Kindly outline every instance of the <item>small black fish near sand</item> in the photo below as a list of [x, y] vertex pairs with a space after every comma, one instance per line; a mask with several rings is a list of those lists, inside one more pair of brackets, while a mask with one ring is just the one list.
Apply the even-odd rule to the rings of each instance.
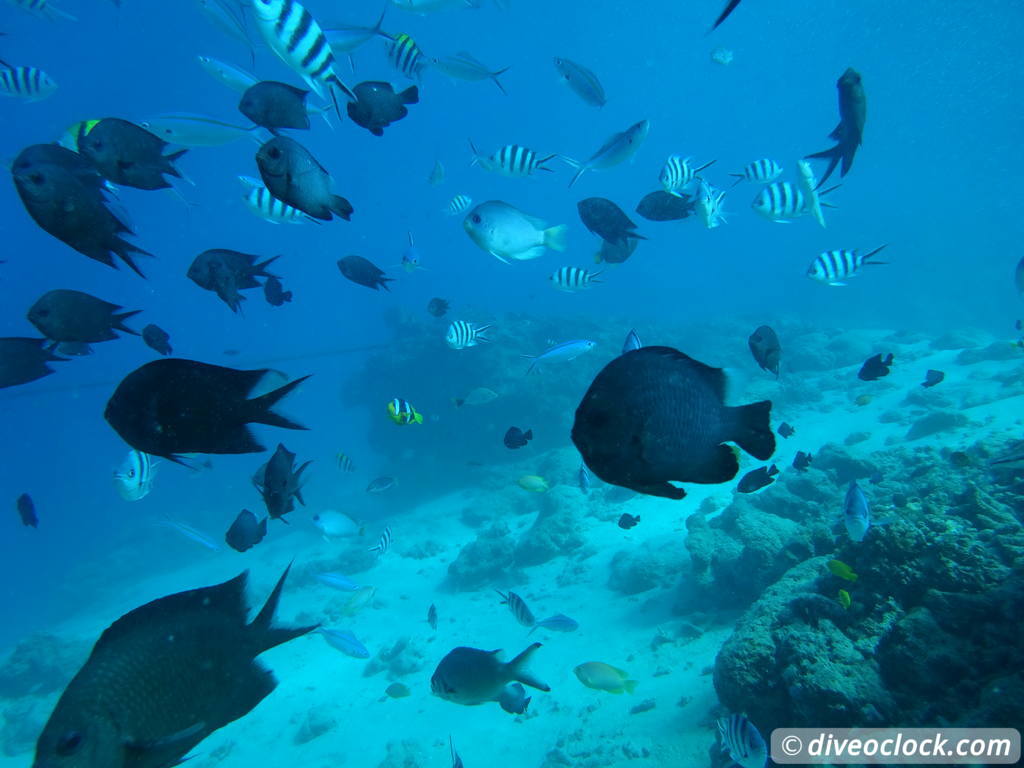
[[286, 568], [260, 612], [248, 623], [245, 593], [248, 571], [221, 584], [168, 595], [128, 612], [103, 632], [83, 666], [65, 688], [37, 742], [33, 765], [37, 768], [61, 766], [115, 767], [179, 765], [187, 754], [213, 732], [246, 715], [275, 689], [277, 682], [273, 674], [255, 658], [270, 649], [314, 630], [317, 625], [288, 628], [274, 626], [274, 618], [288, 572]]
[[243, 93], [238, 106], [239, 111], [252, 122], [267, 129], [276, 134], [278, 129], [310, 129], [310, 123], [306, 99], [310, 92], [278, 81], [261, 81], [252, 85]]
[[636, 250], [640, 240], [631, 238], [619, 243], [610, 243], [604, 240], [601, 241], [601, 246], [598, 252], [595, 256], [595, 262], [599, 264], [603, 262], [608, 263], [623, 263], [631, 257]]
[[595, 197], [585, 199], [578, 202], [577, 206], [580, 218], [587, 229], [612, 245], [623, 244], [628, 239], [647, 239], [643, 236], [635, 232], [636, 224], [631, 221], [618, 205], [608, 199]]
[[524, 447], [533, 437], [532, 429], [525, 430], [525, 432], [517, 427], [512, 426], [506, 432], [503, 439], [504, 445], [509, 449], [513, 450]]
[[119, 312], [122, 307], [80, 291], [64, 289], [50, 290], [38, 299], [28, 311], [27, 318], [45, 337], [55, 342], [95, 343], [118, 339], [117, 331], [135, 335], [140, 333], [124, 325], [124, 321], [142, 310]]
[[154, 324], [149, 324], [143, 328], [142, 337], [145, 344], [158, 353], [167, 356], [172, 354], [173, 350], [170, 341], [170, 337], [168, 333]]
[[427, 309], [428, 313], [437, 318], [443, 317], [447, 312], [450, 306], [448, 301], [442, 298], [435, 297], [428, 302]]
[[254, 437], [247, 424], [258, 423], [289, 429], [307, 429], [270, 409], [309, 376], [305, 376], [252, 399], [247, 396], [267, 374], [269, 369], [239, 370], [179, 358], [162, 358], [148, 363], [128, 374], [120, 383], [106, 405], [104, 416], [113, 429], [132, 447], [140, 451], [181, 463], [180, 453], [237, 454], [263, 451], [264, 447]]
[[724, 405], [726, 378], [721, 369], [712, 368], [670, 347], [652, 346], [633, 350], [614, 359], [597, 375], [577, 408], [571, 437], [587, 466], [603, 481], [642, 493], [679, 500], [687, 493], [669, 482], [724, 483], [734, 478], [739, 468], [735, 452], [725, 441], [735, 442], [745, 451], [760, 460], [767, 460], [775, 451], [775, 436], [770, 427], [771, 401], [763, 401], [738, 407]]
[[331, 192], [332, 181], [330, 175], [309, 151], [298, 142], [288, 137], [278, 136], [262, 145], [256, 156], [256, 160], [262, 180], [273, 197], [317, 219], [330, 221], [335, 214], [349, 221], [354, 210], [348, 200]]
[[696, 201], [693, 196], [682, 194], [674, 195], [662, 190], [657, 190], [646, 195], [638, 204], [636, 208], [637, 214], [648, 220], [657, 222], [681, 220], [695, 214]]
[[357, 100], [348, 102], [346, 108], [349, 116], [353, 122], [365, 128], [375, 136], [382, 136], [384, 128], [408, 115], [407, 105], [415, 104], [419, 102], [417, 86], [413, 85], [397, 94], [389, 82], [368, 81], [357, 84], [353, 89]]
[[786, 422], [783, 422], [779, 427], [777, 431], [780, 436], [787, 439], [796, 433], [794, 428]]
[[926, 372], [925, 381], [920, 385], [925, 388], [930, 388], [942, 383], [945, 377], [944, 372], [938, 370], [930, 369]]
[[857, 374], [859, 379], [866, 381], [873, 381], [889, 375], [891, 366], [894, 358], [893, 354], [889, 353], [884, 359], [881, 354], [874, 355], [866, 360]]
[[755, 360], [763, 371], [767, 371], [778, 377], [781, 352], [781, 348], [777, 334], [770, 326], [762, 325], [755, 330], [748, 340], [750, 350]]
[[773, 483], [775, 475], [779, 473], [777, 466], [773, 464], [769, 467], [763, 467], [750, 471], [742, 477], [737, 486], [737, 491], [741, 493], [753, 493]]
[[28, 493], [23, 493], [16, 499], [16, 508], [23, 526], [29, 527], [38, 528], [38, 518], [33, 500]]
[[301, 504], [305, 505], [301, 492], [302, 474], [310, 464], [311, 460], [305, 462], [295, 471], [294, 466], [296, 455], [279, 443], [272, 457], [254, 476], [254, 483], [261, 494], [268, 510], [269, 517], [287, 522], [283, 517], [294, 509], [294, 500], [298, 500]]
[[384, 276], [385, 272], [365, 258], [357, 255], [349, 255], [344, 257], [337, 262], [338, 267], [344, 277], [357, 284], [376, 290], [382, 288], [386, 291], [390, 290], [386, 284], [394, 280]]
[[795, 456], [792, 465], [797, 471], [804, 472], [809, 468], [813, 458], [811, 454], [803, 451], [798, 451]]
[[94, 123], [90, 121], [81, 123], [77, 137], [78, 152], [85, 158], [92, 162], [103, 176], [113, 183], [145, 190], [155, 190], [170, 187], [163, 175], [182, 177], [173, 164], [189, 150], [183, 149], [168, 155], [162, 154], [168, 143], [136, 124], [117, 118], [105, 118]]
[[285, 291], [280, 279], [276, 276], [270, 275], [265, 281], [263, 286], [265, 299], [271, 306], [282, 307], [284, 303], [291, 302], [293, 298], [293, 291]]
[[268, 518], [258, 521], [256, 515], [247, 509], [243, 509], [229, 528], [225, 535], [225, 541], [232, 548], [239, 552], [244, 552], [261, 542], [266, 535]]
[[618, 520], [617, 525], [624, 530], [628, 530], [636, 526], [640, 521], [640, 517], [627, 513], [623, 513]]
[[68, 359], [56, 355], [46, 349], [47, 343], [45, 339], [18, 337], [0, 338], [0, 389], [27, 383], [54, 373], [54, 369], [50, 368], [48, 362], [64, 362]]

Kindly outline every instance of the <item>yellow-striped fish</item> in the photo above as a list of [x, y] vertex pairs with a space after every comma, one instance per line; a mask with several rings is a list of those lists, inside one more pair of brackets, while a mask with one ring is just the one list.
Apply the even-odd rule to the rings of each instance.
[[389, 416], [395, 424], [400, 426], [412, 424], [423, 424], [423, 416], [414, 409], [409, 402], [401, 398], [394, 398], [388, 403], [387, 408]]
[[322, 29], [310, 13], [297, 0], [251, 0], [256, 14], [257, 24], [263, 37], [272, 50], [290, 67], [299, 74], [317, 95], [324, 99], [326, 89], [337, 106], [333, 88], [338, 88], [352, 100], [356, 99], [355, 95], [340, 79], [334, 71], [335, 61], [332, 50]]
[[409, 79], [420, 80], [420, 75], [429, 62], [422, 52], [413, 38], [404, 32], [391, 37], [391, 41], [387, 43], [387, 55], [390, 62]]

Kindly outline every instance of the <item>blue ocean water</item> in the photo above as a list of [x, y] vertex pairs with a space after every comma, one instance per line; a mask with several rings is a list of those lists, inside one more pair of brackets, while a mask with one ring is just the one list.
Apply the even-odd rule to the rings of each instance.
[[[492, 436], [558, 403], [564, 418], [536, 425], [539, 449], [567, 449], [571, 410], [594, 373], [619, 350], [604, 339], [577, 379], [549, 378], [488, 419], [459, 421], [448, 400], [492, 381], [474, 375], [474, 355], [500, 355], [508, 377], [523, 375], [520, 354], [537, 354], [551, 341], [623, 335], [630, 329], [786, 322], [829, 331], [873, 329], [935, 335], [973, 328], [1009, 341], [1021, 307], [1012, 278], [1024, 233], [1015, 183], [1023, 174], [1018, 54], [1024, 11], [1012, 0], [982, 2], [850, 0], [777, 3], [745, 0], [717, 31], [706, 33], [722, 2], [513, 1], [419, 15], [389, 6], [383, 28], [410, 33], [430, 57], [468, 51], [493, 68], [512, 67], [501, 77], [507, 96], [490, 82], [457, 82], [430, 68], [423, 75], [418, 102], [379, 139], [345, 119], [293, 134], [331, 171], [335, 189], [356, 207], [352, 220], [298, 226], [265, 224], [245, 209], [237, 175], [257, 176], [254, 141], [190, 150], [178, 164], [190, 181], [173, 192], [118, 191], [139, 245], [156, 256], [139, 260], [147, 279], [91, 261], [41, 231], [26, 214], [11, 183], [0, 184], [0, 336], [35, 336], [24, 312], [46, 290], [69, 287], [142, 312], [132, 324], [156, 323], [170, 333], [176, 356], [241, 368], [271, 367], [293, 377], [314, 374], [281, 408], [310, 431], [256, 430], [268, 449], [280, 441], [313, 465], [306, 494], [317, 509], [359, 497], [356, 515], [378, 527], [454, 489], [494, 482], [466, 464], [477, 445], [494, 445], [476, 458], [493, 469], [510, 458]], [[57, 625], [150, 573], [168, 573], [206, 553], [153, 525], [164, 514], [221, 535], [241, 507], [262, 511], [249, 477], [266, 455], [212, 457], [212, 467], [193, 474], [163, 461], [151, 497], [133, 505], [116, 496], [110, 475], [129, 449], [103, 419], [104, 404], [125, 374], [157, 356], [136, 338], [127, 337], [55, 367], [54, 376], [0, 392], [4, 442], [0, 494], [9, 508], [0, 538], [1, 647]], [[208, 54], [272, 79], [302, 84], [257, 38], [255, 52], [210, 24], [196, 2], [52, 0], [78, 21], [39, 19], [8, 2], [0, 8], [0, 60], [41, 67], [60, 84], [55, 95], [36, 103], [3, 99], [0, 153], [9, 161], [26, 145], [53, 141], [78, 120], [115, 116], [137, 121], [165, 111], [199, 112], [239, 121], [236, 94], [204, 74], [195, 57]], [[708, 231], [696, 219], [660, 224], [632, 216], [648, 239], [627, 263], [605, 269], [602, 284], [575, 296], [554, 291], [547, 278], [558, 266], [592, 266], [599, 241], [580, 224], [575, 203], [586, 196], [609, 197], [630, 214], [641, 196], [657, 188], [661, 165], [670, 153], [715, 162], [706, 175], [727, 189], [732, 173], [758, 157], [776, 158], [795, 182], [797, 158], [828, 147], [837, 116], [835, 80], [849, 66], [861, 72], [869, 107], [864, 142], [820, 229], [808, 216], [788, 225], [768, 223], [749, 209], [756, 187], [744, 182], [726, 196], [727, 224]], [[456, 193], [504, 201], [569, 230], [568, 252], [506, 266], [476, 247], [443, 208]], [[486, 153], [511, 142], [584, 160], [611, 135], [640, 120], [650, 120], [650, 134], [632, 160], [567, 186], [573, 170], [557, 159], [533, 179], [504, 179], [472, 166], [467, 138]], [[211, 247], [282, 257], [274, 265], [295, 300], [278, 309], [252, 290], [238, 315], [184, 275], [195, 254]], [[844, 289], [827, 288], [803, 276], [815, 254], [833, 248], [871, 249], [887, 242], [886, 265], [866, 270]], [[374, 39], [338, 65], [347, 84], [378, 79], [409, 85], [386, 59], [383, 41]], [[602, 109], [586, 105], [557, 79], [551, 57], [565, 56], [595, 70], [609, 97]], [[395, 279], [389, 292], [372, 292], [343, 279], [334, 262], [348, 253], [369, 257]], [[497, 324], [493, 346], [455, 353], [442, 343], [447, 320], [458, 318]], [[307, 7], [324, 23], [373, 24], [381, 2], [309, 0]], [[388, 421], [384, 405], [404, 396], [427, 416], [427, 426], [409, 438]], [[745, 338], [657, 338], [680, 348], [745, 350]], [[17, 525], [12, 500], [29, 491], [40, 515], [38, 531]], [[365, 497], [361, 488], [377, 474], [394, 474], [401, 482], [393, 499]], [[426, 268], [409, 275], [397, 267], [411, 232]], [[351, 455], [361, 474], [347, 482], [334, 469], [338, 451]], [[424, 310], [434, 295], [450, 300], [453, 313], [436, 322]], [[448, 173], [442, 186], [429, 186], [426, 177], [439, 159]], [[734, 51], [725, 67], [710, 58], [719, 45]], [[226, 569], [246, 567], [242, 555]]]

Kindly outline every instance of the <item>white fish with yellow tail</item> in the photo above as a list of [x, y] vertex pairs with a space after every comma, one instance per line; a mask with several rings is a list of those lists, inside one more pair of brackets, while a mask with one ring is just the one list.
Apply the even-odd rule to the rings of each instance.
[[559, 251], [565, 251], [567, 226], [563, 225], [548, 227], [544, 221], [521, 211], [508, 203], [493, 200], [479, 204], [469, 212], [463, 222], [464, 228], [471, 240], [482, 249], [504, 262], [532, 260], [541, 257], [547, 248]]

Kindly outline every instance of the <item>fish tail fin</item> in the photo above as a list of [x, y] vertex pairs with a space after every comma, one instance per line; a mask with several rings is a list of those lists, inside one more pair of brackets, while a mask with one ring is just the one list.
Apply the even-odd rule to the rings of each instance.
[[[718, 160], [716, 159], [706, 163], [698, 168], [694, 169], [694, 175], [704, 170], [714, 164]], [[729, 174], [732, 175], [734, 174]]]
[[384, 8], [371, 32], [375, 35], [386, 37], [390, 39], [388, 35], [382, 31], [382, 26], [389, 6], [385, 4]]
[[285, 580], [290, 570], [291, 563], [285, 569], [267, 600], [257, 615], [248, 627], [255, 633], [255, 643], [261, 652], [269, 649], [317, 629], [318, 624], [294, 628], [278, 628], [272, 626], [275, 613], [277, 609]]
[[745, 175], [741, 173], [730, 173], [729, 175], [737, 179], [732, 185], [729, 189], [731, 190], [741, 183], [745, 179]]
[[508, 95], [507, 92], [502, 84], [499, 80], [498, 77], [508, 71], [511, 67], [512, 66], [506, 67], [492, 73], [491, 74], [491, 78], [499, 89], [504, 95]]
[[473, 159], [470, 164], [470, 168], [471, 167], [478, 165], [480, 160], [480, 155], [473, 142], [471, 138], [467, 139], [471, 149], [473, 155]]
[[354, 211], [353, 207], [347, 199], [338, 195], [332, 195], [329, 209], [347, 221], [351, 221], [351, 216]]
[[113, 322], [112, 325], [114, 329], [137, 336], [140, 335], [137, 331], [131, 329], [123, 325], [123, 321], [142, 312], [142, 310], [136, 310], [120, 313], [115, 313], [112, 317]]
[[542, 644], [539, 642], [535, 642], [528, 647], [507, 664], [510, 673], [513, 680], [538, 689], [545, 692], [550, 691], [550, 687], [527, 670], [525, 668], [531, 656], [536, 649], [540, 648]]
[[843, 149], [841, 144], [839, 144], [829, 149], [805, 156], [807, 158], [827, 159], [829, 164], [825, 172], [818, 183], [817, 188], [820, 188], [835, 170], [843, 156]]
[[876, 248], [864, 256], [862, 264], [871, 266], [888, 264], [887, 262], [869, 261], [871, 258], [882, 250], [887, 247], [888, 244], [884, 244]]
[[413, 421], [417, 424], [424, 424], [424, 418], [422, 414], [418, 412], [414, 412]]
[[399, 93], [398, 95], [402, 103], [407, 105], [411, 104], [415, 104], [419, 102], [418, 86], [412, 85]]
[[523, 435], [527, 440], [532, 440], [533, 436], [533, 434], [532, 429], [528, 429]]
[[266, 268], [282, 255], [278, 254], [262, 262], [256, 264], [253, 269], [253, 276], [279, 277], [266, 272]]
[[303, 430], [308, 428], [298, 424], [271, 410], [273, 406], [287, 395], [300, 384], [310, 377], [306, 375], [279, 388], [248, 401], [250, 411], [247, 415], [246, 421], [291, 429]]
[[733, 426], [732, 433], [725, 438], [738, 444], [744, 451], [760, 460], [767, 460], [775, 451], [775, 436], [770, 424], [771, 401], [766, 400], [730, 409], [733, 414]]
[[[329, 84], [341, 90], [350, 100], [354, 101], [358, 100], [355, 94], [335, 73], [329, 78]], [[332, 100], [334, 103], [335, 111], [338, 113], [339, 119], [342, 119], [339, 106], [333, 88], [330, 88]]]
[[[146, 256], [154, 255], [129, 243], [116, 236], [110, 248], [110, 249], [120, 257], [136, 274], [145, 279], [146, 277], [139, 267], [138, 268], [131, 254]], [[113, 259], [108, 260], [98, 259], [111, 266], [115, 266]]]
[[566, 240], [568, 229], [566, 225], [557, 225], [544, 230], [544, 245], [549, 248], [556, 251], [562, 252], [566, 250], [567, 244]]

